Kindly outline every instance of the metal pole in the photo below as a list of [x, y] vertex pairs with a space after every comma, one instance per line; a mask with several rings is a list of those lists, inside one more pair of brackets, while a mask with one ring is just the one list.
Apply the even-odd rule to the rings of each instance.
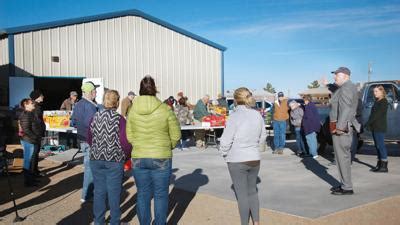
[[17, 207], [15, 199], [15, 194], [12, 187], [9, 173], [8, 168], [8, 163], [5, 155], [2, 155], [6, 153], [2, 152], [0, 156], [1, 160], [3, 160], [5, 173], [6, 173], [7, 180], [9, 188], [10, 196], [12, 200], [13, 204], [13, 208], [15, 213], [15, 217], [13, 221], [14, 222], [20, 222], [26, 219], [23, 217], [19, 216]]
[[372, 68], [372, 63], [371, 60], [368, 64], [368, 82], [372, 81], [371, 80]]

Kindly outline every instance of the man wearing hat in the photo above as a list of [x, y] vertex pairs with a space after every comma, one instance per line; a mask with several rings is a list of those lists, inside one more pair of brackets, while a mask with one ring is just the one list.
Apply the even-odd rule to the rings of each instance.
[[132, 102], [136, 95], [133, 91], [129, 91], [131, 92], [128, 92], [128, 96], [123, 99], [121, 103], [121, 115], [125, 117], [127, 116], [130, 108], [132, 104]]
[[285, 148], [286, 136], [286, 122], [289, 118], [289, 112], [288, 101], [286, 97], [285, 99], [283, 92], [279, 92], [278, 95], [278, 99], [275, 101], [274, 106], [273, 120], [274, 140], [274, 149], [273, 154], [283, 154], [283, 149]]
[[[42, 104], [44, 100], [44, 96], [42, 92], [39, 90], [34, 90], [30, 93], [30, 97], [33, 101], [35, 106], [33, 113], [35, 117], [39, 122], [39, 126], [40, 132], [42, 136], [40, 138], [44, 137], [45, 136], [46, 126], [43, 119], [43, 113]], [[33, 164], [32, 162], [34, 174], [37, 177], [41, 177], [45, 175], [41, 173], [40, 172], [38, 168], [39, 156], [41, 145], [41, 144], [39, 143], [34, 150], [33, 155]]]
[[83, 154], [84, 158], [84, 176], [81, 200], [82, 203], [91, 198], [93, 193], [90, 192], [93, 190], [89, 190], [89, 186], [93, 186], [93, 178], [89, 163], [90, 159], [89, 157], [90, 147], [87, 141], [87, 136], [90, 125], [92, 118], [97, 111], [97, 106], [94, 100], [96, 97], [96, 86], [91, 82], [86, 82], [81, 85], [82, 93], [82, 98], [75, 106], [71, 119], [73, 124], [77, 129], [77, 137], [80, 143], [80, 148]]
[[351, 73], [349, 69], [345, 67], [341, 67], [334, 71], [333, 71], [335, 83], [339, 88], [334, 93], [331, 100], [330, 123], [330, 130], [332, 134], [333, 144], [341, 184], [340, 186], [331, 188], [331, 194], [336, 195], [349, 195], [354, 194], [351, 177], [351, 148], [353, 136], [353, 132], [359, 131], [360, 125], [356, 119], [356, 115], [358, 100], [357, 88], [350, 80], [350, 75]]
[[60, 108], [60, 110], [72, 111], [74, 108], [77, 101], [78, 93], [75, 91], [71, 91], [70, 93], [70, 97], [64, 100]]

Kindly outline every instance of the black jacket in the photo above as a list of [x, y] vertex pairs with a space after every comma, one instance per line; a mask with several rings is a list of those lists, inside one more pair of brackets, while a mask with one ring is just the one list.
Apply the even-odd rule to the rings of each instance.
[[25, 111], [23, 112], [22, 112], [19, 119], [19, 123], [21, 127], [23, 133], [21, 139], [28, 142], [32, 144], [39, 144], [41, 140], [42, 134], [42, 128], [40, 122], [36, 117], [33, 112], [29, 112]]
[[39, 124], [37, 125], [39, 126], [38, 128], [40, 132], [41, 137], [45, 136], [46, 126], [43, 119], [43, 111], [40, 103], [34, 102], [35, 106], [35, 110], [34, 108], [33, 113], [36, 118], [35, 118]]
[[375, 102], [371, 110], [371, 113], [368, 121], [366, 126], [368, 130], [377, 132], [381, 132], [385, 133], [387, 130], [387, 118], [388, 102], [386, 98], [383, 98], [383, 99], [375, 101]]

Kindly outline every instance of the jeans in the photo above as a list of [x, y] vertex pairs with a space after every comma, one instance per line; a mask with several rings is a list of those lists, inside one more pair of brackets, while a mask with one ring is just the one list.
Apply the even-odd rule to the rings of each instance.
[[303, 132], [302, 132], [300, 127], [297, 127], [295, 128], [296, 142], [298, 150], [297, 151], [298, 153], [303, 152], [305, 154], [306, 154], [306, 150], [305, 148], [304, 141]]
[[286, 135], [286, 121], [278, 121], [274, 120], [273, 122], [274, 138], [274, 149], [277, 150], [283, 149], [285, 147]]
[[93, 191], [93, 178], [92, 173], [90, 167], [90, 156], [89, 158], [90, 151], [90, 147], [88, 143], [86, 142], [80, 142], [80, 147], [84, 157], [84, 175], [82, 192], [81, 199], [86, 200], [90, 199], [92, 197]]
[[35, 172], [33, 170], [33, 156], [35, 149], [35, 144], [32, 144], [26, 141], [21, 140], [20, 142], [23, 147], [24, 152], [23, 153], [23, 160], [24, 158], [23, 165], [23, 169], [27, 170], [31, 172]]
[[306, 136], [307, 144], [309, 149], [309, 153], [313, 156], [317, 156], [318, 155], [317, 151], [318, 145], [316, 136], [316, 132], [313, 132], [307, 135]]
[[93, 176], [94, 190], [94, 202], [93, 206], [94, 220], [95, 225], [105, 225], [105, 214], [107, 210], [106, 205], [106, 199], [108, 199], [108, 203], [110, 210], [111, 218], [110, 225], [119, 225], [121, 216], [120, 203], [120, 198], [122, 186], [123, 172], [123, 162], [115, 162], [96, 160], [91, 160], [90, 165], [92, 172]]
[[137, 189], [137, 213], [139, 221], [141, 225], [150, 225], [152, 219], [151, 216], [151, 199], [154, 195], [154, 225], [165, 225], [167, 220], [168, 206], [168, 201], [169, 185], [172, 168], [172, 159], [137, 158], [139, 159], [132, 159], [133, 174]]
[[385, 133], [381, 132], [375, 132], [373, 131], [372, 133], [375, 146], [375, 147], [377, 150], [378, 161], [379, 160], [381, 160], [386, 161], [387, 159], [387, 149], [386, 149], [384, 141]]

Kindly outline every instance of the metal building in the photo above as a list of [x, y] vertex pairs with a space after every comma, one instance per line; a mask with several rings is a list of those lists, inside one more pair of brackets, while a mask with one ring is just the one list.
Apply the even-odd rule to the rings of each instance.
[[224, 92], [223, 82], [224, 78], [224, 52], [227, 48], [137, 10], [129, 10], [87, 17], [13, 28], [0, 31], [0, 79], [10, 76], [63, 77], [72, 77], [103, 78], [105, 87], [118, 90], [123, 97], [130, 90], [138, 92], [140, 79], [145, 75], [150, 74], [155, 78], [160, 98], [164, 99], [171, 95], [175, 96], [181, 89], [193, 103], [204, 94], [208, 94], [212, 97]]

